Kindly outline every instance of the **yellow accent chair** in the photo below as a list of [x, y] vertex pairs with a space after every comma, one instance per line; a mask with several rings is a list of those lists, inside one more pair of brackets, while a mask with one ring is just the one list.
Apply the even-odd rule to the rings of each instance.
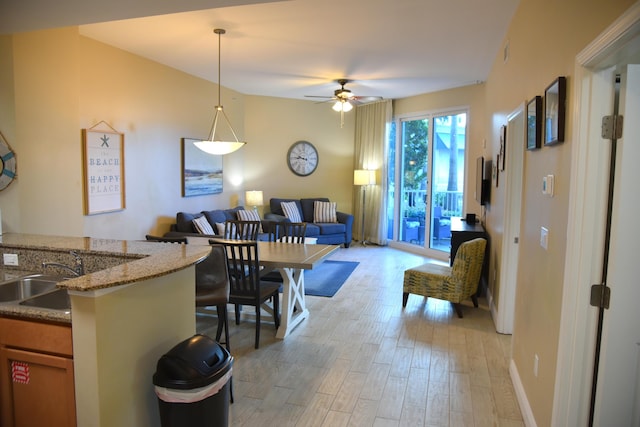
[[406, 270], [404, 274], [403, 297], [403, 307], [406, 307], [409, 293], [450, 301], [453, 305], [459, 318], [463, 317], [460, 303], [468, 298], [472, 299], [475, 308], [479, 307], [476, 296], [485, 254], [486, 240], [482, 238], [477, 238], [461, 244], [457, 252], [452, 267], [428, 263]]

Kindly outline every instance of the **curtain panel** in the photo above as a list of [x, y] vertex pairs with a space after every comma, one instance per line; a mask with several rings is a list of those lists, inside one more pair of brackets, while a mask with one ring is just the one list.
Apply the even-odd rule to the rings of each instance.
[[[384, 100], [356, 107], [355, 138], [354, 170], [359, 169], [374, 170], [376, 175], [376, 184], [356, 187], [354, 193], [354, 237], [362, 242], [367, 241], [381, 245], [387, 245], [387, 217], [386, 213], [387, 199], [387, 173], [386, 150], [388, 138], [388, 131], [392, 118], [392, 100]], [[364, 229], [363, 225], [363, 212], [364, 214]]]

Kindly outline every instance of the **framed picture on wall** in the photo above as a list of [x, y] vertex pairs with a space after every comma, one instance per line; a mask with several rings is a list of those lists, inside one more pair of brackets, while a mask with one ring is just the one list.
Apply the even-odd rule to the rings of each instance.
[[542, 109], [542, 96], [536, 96], [527, 103], [527, 133], [526, 142], [528, 150], [533, 150], [541, 147], [541, 131], [542, 125], [541, 121]]
[[507, 127], [503, 124], [500, 129], [500, 145], [499, 154], [498, 167], [500, 171], [504, 171], [505, 169], [506, 146], [506, 131]]
[[545, 91], [545, 120], [544, 131], [545, 135], [544, 140], [544, 145], [553, 145], [564, 141], [565, 116], [566, 96], [566, 77], [558, 77], [555, 81], [548, 86]]
[[84, 202], [84, 215], [90, 215], [117, 211], [125, 209], [124, 135], [114, 130], [109, 125], [110, 130], [96, 130], [97, 125], [92, 128], [82, 130], [83, 178]]
[[182, 180], [182, 196], [187, 197], [214, 194], [222, 193], [223, 189], [223, 156], [209, 154], [197, 148], [194, 144], [199, 139], [187, 138], [181, 138]]

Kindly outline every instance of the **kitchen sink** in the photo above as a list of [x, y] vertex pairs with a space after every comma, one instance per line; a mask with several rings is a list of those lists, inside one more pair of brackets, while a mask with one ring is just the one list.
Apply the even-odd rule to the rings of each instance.
[[57, 310], [70, 310], [71, 306], [69, 297], [66, 289], [56, 289], [56, 290], [23, 300], [18, 304], [25, 306], [43, 308]]
[[0, 283], [0, 302], [9, 302], [22, 300], [36, 296], [56, 289], [56, 284], [63, 279], [50, 276], [40, 275], [32, 275], [6, 281], [7, 282]]

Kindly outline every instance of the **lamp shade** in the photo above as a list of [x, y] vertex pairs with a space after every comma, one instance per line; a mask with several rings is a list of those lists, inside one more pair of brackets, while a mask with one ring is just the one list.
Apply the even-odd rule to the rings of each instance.
[[251, 191], [246, 191], [245, 194], [245, 201], [248, 206], [261, 206], [264, 204], [263, 199], [263, 191], [258, 191], [255, 190]]
[[367, 185], [371, 185], [376, 184], [376, 179], [375, 170], [367, 170], [364, 169], [360, 170], [354, 170], [354, 185], [358, 186]]

